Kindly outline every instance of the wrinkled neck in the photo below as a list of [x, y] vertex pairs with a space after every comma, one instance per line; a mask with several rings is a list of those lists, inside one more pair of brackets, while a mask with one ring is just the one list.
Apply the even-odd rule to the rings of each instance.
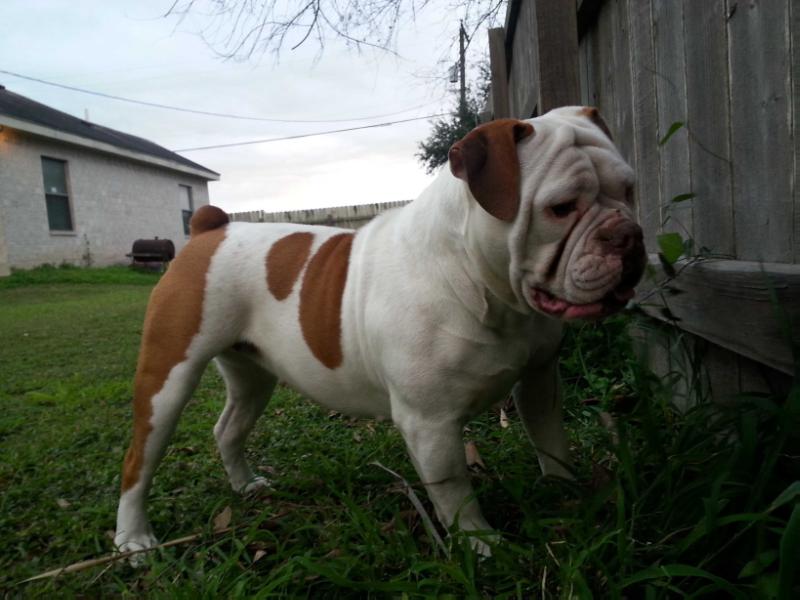
[[475, 316], [484, 321], [507, 310], [528, 313], [520, 306], [509, 280], [509, 267], [510, 257], [508, 243], [511, 225], [493, 217], [481, 208], [470, 194], [468, 186], [445, 169], [417, 200], [406, 208], [403, 217], [404, 239], [413, 240], [412, 252], [416, 252], [419, 259], [438, 263], [438, 276], [446, 279], [455, 293]]
[[503, 304], [514, 310], [519, 311], [518, 302], [511, 285], [509, 272], [510, 254], [508, 242], [511, 229], [511, 225], [492, 216], [485, 211], [475, 202], [467, 200], [468, 207], [462, 227], [462, 234], [467, 255], [474, 271], [488, 292]]

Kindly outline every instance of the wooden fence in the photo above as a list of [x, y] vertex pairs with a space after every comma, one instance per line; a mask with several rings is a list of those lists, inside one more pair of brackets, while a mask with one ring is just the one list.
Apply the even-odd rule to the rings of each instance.
[[233, 213], [229, 216], [235, 221], [256, 222], [283, 222], [333, 226], [347, 228], [358, 228], [364, 225], [375, 216], [387, 210], [405, 205], [409, 201], [396, 201], [392, 202], [377, 203], [336, 207], [274, 212], [256, 211]]
[[[650, 253], [658, 252], [658, 236], [671, 231], [693, 241], [694, 251], [726, 258], [700, 261], [688, 266], [674, 284], [685, 293], [669, 297], [668, 305], [680, 329], [696, 335], [691, 338], [706, 348], [705, 364], [717, 395], [765, 383], [786, 382], [773, 370], [793, 376], [795, 366], [788, 337], [800, 342], [800, 55], [800, 6], [792, 0], [510, 0], [504, 29], [490, 31], [493, 116], [528, 118], [560, 105], [581, 104], [599, 107], [622, 153], [637, 172], [638, 214]], [[662, 145], [658, 144], [676, 123], [684, 124]], [[665, 318], [660, 306], [646, 308], [653, 317]]]

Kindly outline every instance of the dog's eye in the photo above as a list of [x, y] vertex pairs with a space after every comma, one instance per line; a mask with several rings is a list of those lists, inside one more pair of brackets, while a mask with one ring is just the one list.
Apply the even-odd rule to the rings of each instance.
[[564, 202], [551, 206], [550, 209], [554, 216], [558, 218], [562, 218], [566, 217], [577, 209], [577, 200], [569, 200], [571, 201]]

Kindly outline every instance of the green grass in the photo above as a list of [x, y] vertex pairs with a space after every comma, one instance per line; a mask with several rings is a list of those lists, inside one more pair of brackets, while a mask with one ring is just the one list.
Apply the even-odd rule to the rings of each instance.
[[150, 271], [119, 266], [91, 269], [77, 267], [67, 264], [57, 266], [48, 265], [28, 270], [14, 270], [9, 277], [0, 277], [0, 290], [33, 285], [45, 285], [70, 283], [79, 284], [114, 284], [153, 285], [160, 275]]
[[[397, 433], [388, 423], [354, 421], [323, 411], [286, 388], [279, 390], [250, 440], [250, 458], [274, 479], [275, 491], [269, 497], [242, 499], [230, 491], [210, 433], [223, 402], [223, 383], [211, 367], [186, 411], [150, 495], [150, 517], [162, 541], [202, 531], [202, 539], [153, 554], [141, 570], [119, 563], [36, 583], [18, 583], [40, 572], [110, 552], [122, 456], [130, 435], [130, 393], [144, 308], [155, 275], [116, 270], [48, 269], [16, 273], [0, 285], [0, 591], [9, 597], [93, 597], [106, 596], [182, 598], [288, 597], [483, 597], [514, 598], [730, 596], [746, 598], [797, 597], [796, 561], [800, 551], [800, 391], [785, 399], [747, 396], [734, 409], [720, 410], [701, 402], [682, 413], [670, 402], [670, 389], [638, 365], [624, 335], [630, 317], [569, 331], [562, 363], [570, 431], [579, 472], [577, 484], [541, 479], [533, 453], [513, 412], [509, 428], [500, 428], [496, 412], [471, 422], [467, 437], [475, 441], [488, 468], [473, 475], [486, 515], [505, 538], [491, 559], [478, 560], [458, 534], [448, 539], [449, 558], [439, 551], [394, 477], [369, 463], [377, 460], [410, 480], [432, 514]], [[216, 537], [211, 532], [215, 516], [230, 505], [233, 531]], [[616, 415], [618, 445], [597, 417], [608, 410]]]

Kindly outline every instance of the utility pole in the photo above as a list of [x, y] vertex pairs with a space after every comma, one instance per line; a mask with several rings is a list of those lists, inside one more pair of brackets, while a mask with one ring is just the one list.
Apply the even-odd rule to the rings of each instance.
[[466, 110], [466, 76], [465, 53], [466, 32], [464, 28], [463, 21], [460, 22], [459, 39], [459, 57], [460, 79], [460, 98], [459, 109], [462, 114], [465, 114]]

